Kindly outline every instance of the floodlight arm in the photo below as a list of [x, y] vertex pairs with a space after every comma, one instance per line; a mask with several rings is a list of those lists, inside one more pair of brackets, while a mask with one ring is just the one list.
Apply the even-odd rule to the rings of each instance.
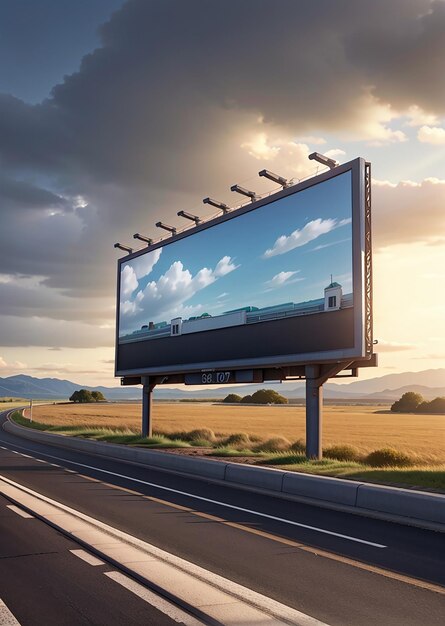
[[163, 223], [159, 221], [160, 222], [155, 223], [156, 227], [161, 228], [171, 233], [172, 235], [176, 235], [177, 231], [177, 229], [176, 228]]
[[333, 169], [339, 165], [337, 161], [317, 152], [312, 152], [308, 157], [309, 160], [314, 160], [330, 168], [331, 169]]
[[114, 248], [117, 248], [127, 252], [129, 254], [131, 254], [133, 252], [133, 248], [130, 247], [119, 243], [120, 242], [118, 242], [114, 244]]
[[256, 194], [254, 192], [242, 187], [237, 184], [236, 184], [231, 187], [231, 191], [235, 192], [250, 198], [251, 202], [255, 202], [258, 199]]
[[197, 225], [201, 223], [201, 218], [198, 216], [196, 216], [185, 211], [182, 210], [177, 213], [178, 217], [179, 216], [194, 222]]
[[146, 245], [150, 245], [153, 243], [153, 239], [150, 238], [140, 234], [141, 233], [135, 233], [133, 236], [134, 238], [144, 242], [148, 244]]
[[207, 197], [203, 199], [203, 204], [208, 204], [215, 207], [216, 208], [220, 209], [223, 213], [224, 214], [228, 213], [230, 211], [230, 207], [227, 205], [223, 203], [213, 199], [209, 197]]
[[258, 174], [260, 177], [264, 177], [280, 185], [284, 188], [288, 188], [290, 184], [288, 180], [281, 176], [270, 171], [266, 169], [262, 169]]

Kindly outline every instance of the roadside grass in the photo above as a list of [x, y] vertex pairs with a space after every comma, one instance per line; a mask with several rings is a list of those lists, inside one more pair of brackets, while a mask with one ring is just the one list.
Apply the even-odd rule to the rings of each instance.
[[434, 459], [431, 463], [414, 453], [401, 452], [393, 448], [386, 447], [371, 451], [361, 452], [357, 447], [348, 445], [336, 445], [325, 448], [323, 460], [308, 460], [304, 454], [304, 443], [302, 439], [292, 442], [283, 437], [275, 437], [264, 439], [256, 435], [245, 433], [221, 433], [205, 428], [172, 432], [157, 432], [150, 438], [143, 438], [138, 430], [122, 426], [104, 427], [81, 424], [77, 425], [49, 424], [24, 418], [20, 411], [15, 411], [11, 417], [17, 424], [38, 430], [91, 439], [99, 441], [156, 449], [165, 449], [197, 447], [202, 449], [203, 456], [235, 458], [240, 457], [252, 457], [252, 462], [256, 465], [278, 467], [283, 470], [318, 475], [330, 476], [405, 487], [445, 491], [445, 464]]
[[241, 449], [224, 446], [221, 447], [218, 447], [209, 452], [207, 456], [222, 457], [256, 457], [263, 456], [259, 453], [253, 452], [250, 448]]

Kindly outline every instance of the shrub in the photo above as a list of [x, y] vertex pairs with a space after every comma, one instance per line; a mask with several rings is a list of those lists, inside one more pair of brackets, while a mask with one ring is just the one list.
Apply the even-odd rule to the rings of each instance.
[[287, 398], [284, 397], [274, 390], [268, 389], [260, 389], [254, 393], [251, 397], [251, 402], [255, 404], [287, 404], [288, 402]]
[[254, 449], [254, 451], [259, 452], [279, 452], [289, 450], [290, 446], [290, 441], [283, 437], [274, 437], [257, 445]]
[[214, 432], [210, 429], [206, 428], [202, 428], [200, 429], [196, 429], [184, 434], [186, 435], [185, 440], [188, 441], [196, 441], [200, 440], [202, 441], [206, 441], [207, 443], [215, 441], [215, 436]]
[[305, 442], [301, 439], [299, 439], [291, 444], [289, 449], [295, 452], [304, 453], [305, 455], [306, 450], [306, 446]]
[[251, 395], [247, 395], [243, 397], [242, 397], [240, 402], [243, 403], [252, 403], [252, 397]]
[[357, 461], [360, 457], [358, 449], [353, 446], [349, 445], [334, 445], [323, 450], [323, 455], [331, 459], [342, 461]]
[[414, 465], [414, 461], [409, 455], [391, 448], [384, 448], [373, 451], [365, 457], [365, 463], [374, 467], [405, 467]]
[[225, 447], [243, 445], [243, 446], [251, 444], [251, 439], [247, 433], [235, 433], [230, 435], [226, 438], [221, 441], [221, 445]]
[[391, 407], [391, 412], [411, 412], [415, 411], [420, 404], [424, 401], [422, 395], [414, 392], [407, 392], [402, 395], [400, 399], [395, 402]]
[[416, 412], [424, 413], [428, 413], [445, 414], [445, 397], [438, 397], [433, 400], [429, 402], [423, 402], [416, 407]]
[[232, 393], [228, 395], [223, 399], [224, 404], [225, 403], [240, 403], [242, 399], [240, 395]]

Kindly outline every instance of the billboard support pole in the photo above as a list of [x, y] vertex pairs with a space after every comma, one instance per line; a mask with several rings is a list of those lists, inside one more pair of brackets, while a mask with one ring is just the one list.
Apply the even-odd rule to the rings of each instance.
[[310, 459], [322, 459], [322, 420], [323, 398], [323, 388], [319, 381], [319, 373], [320, 367], [315, 365], [309, 365], [305, 367], [306, 373], [306, 456]]
[[305, 365], [306, 389], [306, 456], [310, 459], [322, 459], [322, 424], [323, 402], [323, 384], [330, 378], [334, 377], [341, 371], [348, 368], [353, 362], [349, 361], [326, 365]]
[[150, 383], [150, 377], [142, 377], [143, 390], [142, 393], [142, 437], [152, 437], [152, 394], [154, 389], [156, 385], [155, 383]]

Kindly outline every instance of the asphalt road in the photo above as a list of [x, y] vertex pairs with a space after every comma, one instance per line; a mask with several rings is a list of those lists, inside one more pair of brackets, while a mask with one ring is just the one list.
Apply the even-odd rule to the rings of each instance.
[[440, 533], [330, 510], [159, 471], [137, 465], [23, 440], [0, 429], [0, 474], [128, 533], [334, 626], [347, 626], [443, 624], [445, 620], [445, 535]]
[[137, 625], [170, 626], [177, 623], [105, 574], [117, 570], [84, 551], [77, 544], [43, 522], [33, 517], [23, 517], [19, 509], [10, 508], [11, 502], [0, 495], [0, 598], [6, 605], [9, 611], [22, 626], [102, 625], [106, 626]]

